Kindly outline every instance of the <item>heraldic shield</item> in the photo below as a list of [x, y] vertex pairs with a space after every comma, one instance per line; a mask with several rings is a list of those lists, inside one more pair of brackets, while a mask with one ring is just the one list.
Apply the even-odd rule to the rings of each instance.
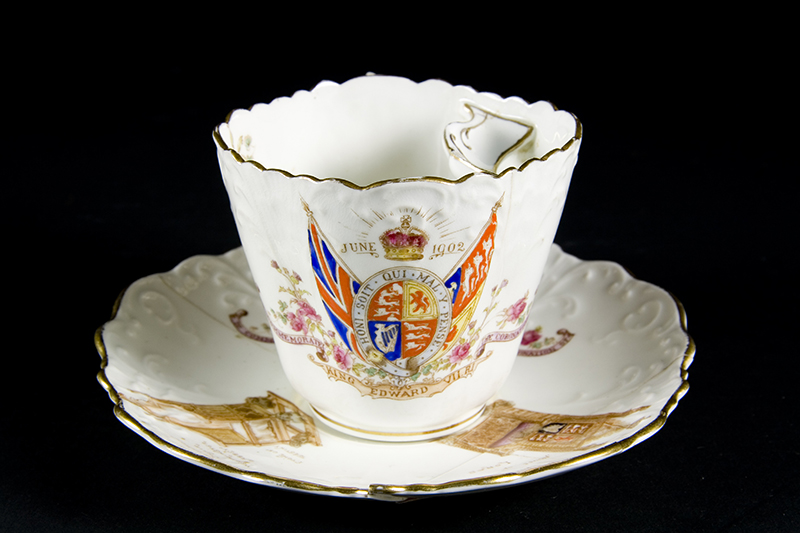
[[[424, 364], [446, 354], [452, 343], [465, 330], [473, 315], [484, 286], [493, 254], [497, 221], [496, 212], [500, 205], [499, 201], [493, 208], [488, 220], [476, 239], [464, 252], [448, 274], [443, 278], [426, 269], [410, 265], [384, 269], [362, 282], [353, 275], [319, 228], [308, 206], [310, 255], [317, 285], [326, 310], [336, 330], [350, 351], [364, 362], [399, 378], [406, 378], [416, 374]], [[402, 227], [391, 231], [394, 242], [384, 242], [388, 258], [398, 262], [412, 256], [415, 261], [421, 259], [425, 243], [424, 234], [416, 228], [418, 234], [404, 240], [398, 237], [398, 232], [409, 228], [406, 220]], [[401, 246], [406, 247], [402, 254], [398, 251]], [[396, 242], [397, 249], [389, 249]]]
[[390, 361], [418, 356], [431, 345], [435, 333], [438, 329], [438, 322], [441, 315], [438, 311], [437, 298], [428, 285], [409, 279], [400, 281], [390, 282], [380, 288], [369, 301], [367, 319], [371, 343]]

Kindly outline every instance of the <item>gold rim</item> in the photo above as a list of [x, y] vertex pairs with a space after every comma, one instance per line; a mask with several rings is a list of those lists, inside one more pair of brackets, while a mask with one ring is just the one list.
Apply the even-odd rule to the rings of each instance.
[[[114, 414], [121, 422], [156, 446], [179, 458], [219, 472], [259, 484], [267, 484], [281, 488], [320, 493], [336, 493], [346, 496], [361, 496], [379, 499], [400, 500], [408, 496], [432, 494], [460, 489], [475, 489], [495, 487], [532, 477], [545, 472], [578, 466], [583, 463], [592, 462], [620, 453], [651, 436], [661, 428], [689, 389], [688, 369], [692, 363], [696, 349], [694, 341], [688, 332], [687, 317], [684, 307], [675, 295], [668, 293], [675, 303], [679, 313], [681, 329], [687, 338], [687, 345], [681, 364], [681, 383], [661, 410], [657, 418], [643, 428], [627, 438], [564, 461], [516, 473], [480, 477], [435, 484], [386, 485], [382, 484], [370, 484], [368, 488], [347, 487], [320, 484], [273, 476], [265, 473], [242, 470], [173, 445], [145, 427], [125, 410], [120, 396], [104, 373], [108, 363], [108, 357], [102, 335], [104, 326], [98, 327], [94, 336], [95, 346], [101, 358], [100, 370], [97, 378], [114, 404]], [[125, 291], [123, 291], [114, 304], [109, 322], [115, 318], [121, 304]]]
[[329, 424], [342, 428], [355, 433], [401, 438], [435, 434], [450, 430], [457, 427], [469, 424], [482, 415], [485, 410], [485, 406], [480, 408], [477, 412], [464, 420], [451, 425], [431, 430], [415, 432], [386, 432], [365, 430], [349, 426], [332, 419], [322, 413], [312, 405], [309, 405], [315, 414]]
[[[220, 149], [231, 154], [235, 161], [241, 164], [249, 164], [263, 172], [277, 172], [289, 178], [304, 178], [316, 182], [336, 182], [354, 190], [365, 190], [384, 185], [395, 183], [412, 181], [425, 181], [452, 184], [462, 183], [477, 175], [489, 175], [497, 179], [512, 171], [522, 171], [531, 164], [538, 161], [545, 161], [556, 153], [568, 151], [573, 144], [582, 138], [582, 124], [574, 114], [568, 112], [575, 122], [575, 133], [563, 146], [551, 150], [542, 156], [530, 158], [518, 167], [509, 167], [498, 174], [487, 170], [482, 172], [471, 172], [455, 180], [451, 180], [441, 177], [433, 176], [398, 178], [394, 178], [378, 181], [365, 186], [361, 186], [343, 178], [334, 177], [322, 178], [307, 174], [293, 174], [283, 169], [266, 167], [257, 161], [243, 158], [235, 149], [228, 146], [219, 131], [220, 125], [216, 126], [213, 132], [213, 138]], [[228, 113], [224, 125], [229, 122], [230, 118], [237, 109]], [[554, 111], [558, 111], [556, 106], [549, 102]], [[474, 93], [479, 94], [475, 90], [470, 88]]]

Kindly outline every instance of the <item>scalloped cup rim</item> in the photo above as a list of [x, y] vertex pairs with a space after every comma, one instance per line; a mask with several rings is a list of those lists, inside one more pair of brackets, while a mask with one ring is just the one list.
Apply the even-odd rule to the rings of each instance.
[[[292, 96], [277, 97], [268, 103], [256, 103], [247, 108], [239, 108], [231, 110], [224, 121], [215, 127], [212, 134], [214, 142], [223, 153], [228, 153], [239, 165], [248, 164], [262, 172], [277, 172], [288, 178], [300, 178], [318, 182], [334, 182], [353, 189], [364, 190], [392, 183], [427, 181], [454, 184], [464, 183], [474, 176], [484, 175], [499, 178], [513, 171], [522, 172], [532, 163], [546, 160], [556, 153], [567, 152], [574, 143], [582, 138], [582, 124], [575, 114], [557, 108], [551, 101], [542, 100], [531, 103], [517, 96], [503, 97], [491, 92], [479, 92], [467, 85], [453, 85], [441, 79], [433, 79], [417, 82], [401, 76], [381, 75], [368, 74], [350, 79], [342, 83], [325, 80], [320, 82], [309, 91], [303, 90], [296, 91]], [[284, 169], [264, 166], [256, 160], [245, 158], [223, 140], [220, 127], [229, 123], [233, 114], [239, 111], [250, 112], [257, 106], [268, 106], [278, 101], [289, 100], [300, 94], [311, 93], [325, 87], [342, 87], [355, 80], [378, 76], [384, 78], [392, 78], [407, 81], [416, 85], [432, 82], [444, 83], [453, 88], [462, 88], [477, 94], [502, 101], [516, 101], [527, 107], [543, 102], [551, 106], [553, 112], [563, 112], [569, 114], [575, 122], [574, 134], [561, 146], [553, 149], [539, 157], [532, 157], [526, 160], [518, 167], [510, 166], [498, 173], [487, 170], [480, 172], [469, 172], [455, 179], [429, 175], [414, 177], [400, 177], [378, 180], [367, 185], [359, 185], [347, 179], [333, 176], [320, 178], [310, 174], [294, 174]]]

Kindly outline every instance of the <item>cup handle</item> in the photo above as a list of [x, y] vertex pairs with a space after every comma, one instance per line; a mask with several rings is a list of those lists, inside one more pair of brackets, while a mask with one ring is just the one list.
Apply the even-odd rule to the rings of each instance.
[[479, 173], [488, 172], [496, 174], [511, 166], [517, 166], [532, 156], [535, 127], [519, 119], [506, 117], [482, 108], [470, 102], [463, 103], [472, 116], [466, 121], [449, 123], [445, 128], [445, 141], [449, 156], [450, 170], [457, 176], [463, 175], [466, 171]]

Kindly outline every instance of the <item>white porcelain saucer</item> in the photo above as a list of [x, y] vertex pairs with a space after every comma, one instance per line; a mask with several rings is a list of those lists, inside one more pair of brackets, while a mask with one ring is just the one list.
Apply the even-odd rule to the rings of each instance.
[[113, 318], [98, 330], [95, 339], [102, 361], [98, 378], [110, 395], [116, 416], [131, 429], [162, 450], [185, 461], [244, 480], [270, 486], [331, 495], [396, 500], [515, 485], [561, 473], [607, 458], [643, 441], [660, 429], [687, 389], [687, 370], [695, 353], [681, 305], [666, 291], [630, 276], [626, 270], [613, 262], [582, 261], [553, 246], [513, 373], [496, 398], [476, 424], [458, 434], [440, 439], [413, 443], [382, 443], [345, 436], [313, 417], [311, 408], [292, 388], [283, 375], [262, 306], [241, 248], [220, 256], [198, 256], [187, 259], [170, 272], [148, 276], [132, 284], [117, 303]]

